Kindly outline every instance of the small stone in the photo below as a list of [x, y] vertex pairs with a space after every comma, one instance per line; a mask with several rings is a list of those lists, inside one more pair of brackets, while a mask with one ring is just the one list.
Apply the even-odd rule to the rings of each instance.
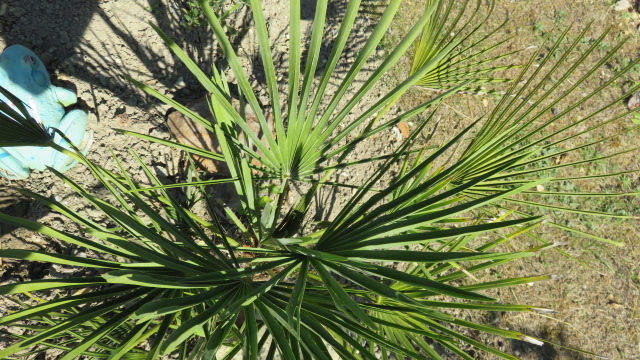
[[397, 141], [401, 141], [403, 140], [403, 136], [401, 131], [397, 127], [393, 127], [392, 130], [395, 136], [395, 140]]
[[82, 92], [77, 96], [83, 101], [86, 102], [88, 102], [93, 99], [93, 98], [90, 91], [88, 90], [86, 90]]
[[103, 74], [100, 74], [99, 76], [99, 80], [100, 84], [104, 87], [108, 87], [109, 83], [109, 81], [108, 77]]
[[154, 128], [149, 131], [149, 135], [154, 136], [152, 137], [160, 138], [162, 139], [166, 137], [166, 132], [157, 127], [155, 128]]
[[152, 53], [159, 57], [162, 57], [162, 54], [164, 50], [164, 48], [163, 44], [154, 42], [150, 44], [150, 49]]
[[70, 41], [69, 36], [65, 31], [59, 31], [60, 41], [61, 42], [66, 44], [67, 43]]
[[182, 76], [177, 79], [177, 81], [172, 85], [176, 88], [180, 89], [186, 87], [186, 82], [185, 82], [183, 77]]
[[623, 11], [627, 11], [631, 6], [631, 4], [629, 0], [618, 0], [613, 6], [613, 10], [616, 11], [620, 12]]
[[637, 92], [633, 94], [628, 101], [627, 106], [629, 110], [633, 110], [638, 108], [640, 105], [640, 92]]
[[51, 61], [53, 57], [51, 53], [47, 52], [46, 52], [40, 55], [40, 57], [41, 61], [45, 64], [49, 64]]
[[138, 105], [138, 101], [136, 97], [134, 96], [130, 96], [127, 100], [127, 102], [126, 103], [131, 106], [134, 107]]

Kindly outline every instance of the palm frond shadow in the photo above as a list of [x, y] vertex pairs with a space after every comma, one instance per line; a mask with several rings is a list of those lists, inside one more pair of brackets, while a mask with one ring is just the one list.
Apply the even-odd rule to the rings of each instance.
[[[51, 74], [55, 68], [64, 73], [70, 73], [88, 83], [111, 90], [111, 94], [129, 105], [138, 106], [143, 109], [149, 109], [149, 103], [138, 103], [139, 93], [124, 79], [123, 74], [136, 78], [147, 77], [158, 80], [158, 85], [172, 90], [180, 100], [187, 100], [194, 97], [187, 85], [187, 91], [174, 87], [176, 83], [182, 76], [187, 84], [195, 83], [189, 71], [180, 64], [176, 64], [156, 52], [163, 49], [163, 45], [159, 48], [152, 46], [156, 42], [161, 43], [160, 39], [132, 33], [131, 28], [126, 22], [146, 22], [144, 15], [150, 12], [154, 18], [153, 22], [168, 30], [180, 45], [204, 67], [220, 59], [218, 55], [213, 53], [212, 37], [206, 27], [186, 28], [178, 0], [135, 0], [132, 8], [128, 10], [126, 19], [121, 18], [106, 10], [105, 6], [98, 0], [68, 0], [63, 8], [54, 2], [44, 2], [37, 0], [25, 0], [20, 3], [19, 9], [38, 9], [40, 14], [46, 14], [51, 18], [72, 18], [73, 21], [54, 22], [42, 21], [43, 26], [34, 29], [32, 22], [38, 19], [31, 14], [30, 21], [9, 21], [0, 36], [7, 45], [19, 43], [33, 50], [44, 62]], [[239, 41], [246, 35], [247, 27], [242, 27], [235, 38]], [[107, 31], [94, 29], [96, 20], [107, 27]], [[129, 63], [133, 55], [141, 65]], [[112, 32], [116, 38], [104, 37], [107, 32]], [[104, 39], [100, 46], [94, 39]], [[120, 66], [113, 66], [114, 61], [119, 62]], [[54, 78], [53, 82], [57, 84], [62, 83]], [[74, 86], [65, 82], [64, 87]], [[25, 38], [24, 33], [30, 34]]]
[[[73, 21], [64, 22], [62, 29], [57, 23], [43, 21], [45, 25], [56, 25], [55, 30], [44, 25], [33, 33], [33, 26], [21, 21], [9, 21], [0, 37], [8, 45], [19, 43], [31, 49], [42, 58], [50, 73], [57, 69], [64, 73], [70, 73], [97, 88], [102, 87], [109, 89], [111, 96], [118, 97], [128, 105], [148, 109], [154, 100], [149, 96], [140, 102], [140, 93], [125, 80], [124, 75], [142, 80], [157, 79], [157, 87], [170, 89], [176, 100], [185, 103], [200, 97], [204, 94], [204, 90], [198, 87], [196, 79], [179, 61], [175, 63], [158, 51], [166, 50], [159, 40], [132, 32], [125, 22], [146, 22], [141, 14], [151, 13], [155, 23], [165, 30], [206, 73], [210, 72], [210, 64], [226, 64], [224, 58], [216, 49], [210, 29], [205, 26], [186, 28], [180, 0], [136, 0], [134, 9], [128, 11], [129, 18], [122, 19], [107, 11], [99, 0], [68, 0], [64, 8], [53, 3], [34, 0], [25, 0], [19, 7], [23, 9], [35, 8], [55, 19], [73, 17]], [[250, 29], [251, 13], [247, 6], [243, 6], [228, 23], [238, 31], [231, 39], [234, 48], [238, 48]], [[108, 38], [99, 46], [87, 38], [104, 38], [104, 34], [95, 32], [90, 25], [97, 17], [117, 38]], [[344, 12], [344, 4], [332, 2], [330, 15], [327, 19], [327, 27], [337, 27]], [[265, 81], [259, 58], [254, 58], [254, 79], [264, 87]], [[302, 18], [312, 20], [315, 0], [309, 0], [303, 5]], [[333, 39], [327, 35], [323, 45], [323, 52], [330, 52]], [[70, 88], [75, 87], [72, 83], [52, 78], [54, 84]], [[136, 57], [140, 65], [128, 64], [132, 55]], [[366, 40], [361, 38], [351, 43], [354, 48]], [[282, 33], [277, 36], [278, 41], [284, 40], [286, 34]], [[347, 70], [337, 68], [336, 77]], [[181, 77], [187, 86], [178, 86]], [[288, 58], [284, 56], [279, 59], [285, 63]], [[372, 16], [377, 16], [377, 10], [372, 10]], [[24, 38], [23, 33], [30, 33], [29, 37]], [[114, 61], [119, 62], [120, 66], [113, 66]], [[377, 9], [372, 1], [371, 9]], [[93, 100], [97, 106], [97, 98]]]

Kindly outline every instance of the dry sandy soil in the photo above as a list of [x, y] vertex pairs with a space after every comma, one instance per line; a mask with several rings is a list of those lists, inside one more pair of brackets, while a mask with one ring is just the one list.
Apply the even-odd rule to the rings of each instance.
[[[121, 159], [129, 159], [129, 147], [139, 153], [143, 161], [168, 181], [181, 180], [179, 154], [114, 132], [111, 128], [120, 128], [166, 138], [170, 137], [165, 125], [168, 108], [137, 91], [122, 78], [127, 75], [149, 84], [184, 103], [197, 99], [204, 93], [195, 80], [164, 45], [147, 22], [158, 24], [206, 69], [218, 55], [205, 30], [185, 29], [180, 10], [172, 0], [1, 0], [0, 5], [0, 48], [17, 43], [27, 46], [40, 56], [50, 70], [54, 84], [75, 90], [80, 98], [77, 107], [89, 112], [90, 127], [94, 133], [94, 145], [88, 156], [97, 163], [112, 168], [116, 165], [108, 150]], [[616, 359], [640, 359], [640, 252], [637, 247], [638, 222], [595, 222], [595, 226], [628, 246], [620, 249], [567, 238], [563, 250], [588, 264], [589, 268], [554, 251], [548, 251], [535, 258], [524, 260], [486, 276], [496, 278], [550, 274], [554, 280], [501, 291], [497, 295], [506, 302], [532, 304], [557, 310], [557, 315], [492, 314], [488, 316], [469, 313], [463, 316], [490, 324], [517, 330], [567, 346], [581, 348]], [[609, 1], [498, 0], [498, 7], [492, 21], [496, 25], [507, 19], [504, 34], [516, 35], [511, 46], [515, 49], [539, 43], [543, 35], [576, 21], [578, 31], [587, 21], [595, 20], [594, 33], [612, 25], [614, 40], [626, 34], [632, 36], [620, 58], [635, 58], [638, 54], [638, 13], [632, 10], [612, 11]], [[74, 209], [97, 221], [100, 214], [89, 210], [62, 182], [49, 174], [35, 172], [29, 180], [16, 182], [0, 179], [0, 209], [63, 229], [74, 230], [61, 217], [35, 202], [16, 196], [8, 189], [12, 186], [25, 187], [44, 195], [58, 198]], [[520, 342], [482, 336], [488, 343], [524, 359], [582, 359], [581, 355], [548, 345], [538, 347]], [[25, 248], [75, 253], [79, 250], [22, 229], [11, 230], [5, 227], [0, 243], [1, 248]], [[5, 260], [0, 268], [1, 283], [63, 275], [72, 270], [47, 264], [30, 264]], [[254, 84], [260, 83], [260, 71], [252, 33], [239, 26], [247, 19], [241, 13], [235, 25], [240, 31], [235, 42], [246, 66], [254, 69]], [[467, 96], [444, 105], [452, 110], [452, 125], [482, 116], [487, 101], [477, 97]], [[269, 23], [275, 49], [286, 49], [284, 24], [273, 1], [265, 1], [273, 9]], [[69, 177], [96, 191], [101, 191], [87, 169], [77, 166], [68, 172]], [[422, 1], [407, 1], [394, 31], [401, 33]], [[383, 137], [390, 143], [375, 142], [367, 147], [374, 153], [389, 147], [396, 138], [395, 132]], [[611, 204], [638, 214], [638, 199], [624, 199], [622, 203]], [[141, 171], [135, 162], [124, 162], [128, 172], [141, 178]], [[407, 107], [425, 95], [416, 91], [400, 105]], [[619, 181], [601, 185], [606, 189], [629, 190], [617, 188]], [[631, 192], [640, 186], [636, 176], [630, 179]], [[358, 182], [360, 174], [353, 172], [345, 175]], [[332, 13], [337, 19], [341, 7], [337, 5]], [[618, 160], [634, 164], [634, 157]], [[484, 354], [476, 353], [478, 359], [490, 359]], [[287, 60], [281, 55], [275, 62]], [[333, 201], [322, 197], [321, 202]]]

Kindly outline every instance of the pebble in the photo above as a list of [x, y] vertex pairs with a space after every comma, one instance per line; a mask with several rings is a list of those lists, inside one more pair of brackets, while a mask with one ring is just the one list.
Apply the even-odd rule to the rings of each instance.
[[627, 103], [627, 106], [629, 110], [633, 110], [637, 109], [640, 105], [640, 92], [635, 92], [630, 98]]
[[68, 33], [64, 31], [59, 31], [60, 41], [61, 42], [67, 44], [65, 43], [69, 43], [70, 39]]
[[631, 4], [629, 0], [618, 0], [613, 6], [613, 10], [616, 11], [620, 12], [623, 11], [627, 11], [631, 6]]
[[183, 76], [179, 77], [177, 81], [173, 84], [173, 87], [176, 88], [180, 89], [186, 87], [186, 81], [185, 83]]
[[130, 96], [127, 100], [127, 104], [128, 104], [133, 107], [137, 106], [138, 105], [138, 101], [136, 97], [134, 96]]
[[108, 87], [109, 85], [109, 81], [108, 77], [103, 74], [100, 74], [99, 76], [99, 80], [100, 84], [104, 87]]
[[148, 46], [148, 47], [151, 53], [154, 54], [159, 57], [163, 57], [164, 45], [163, 43], [153, 42]]
[[51, 61], [53, 57], [51, 53], [47, 52], [43, 53], [39, 56], [43, 63], [45, 64], [49, 64]]
[[163, 138], [161, 139], [167, 138], [169, 137], [167, 132], [162, 130], [162, 129], [156, 127], [151, 130], [150, 129], [149, 135], [159, 138]]
[[93, 98], [90, 91], [88, 90], [86, 90], [79, 94], [78, 97], [83, 100], [83, 101], [88, 103], [89, 101], [93, 100]]
[[402, 141], [403, 138], [402, 133], [398, 128], [394, 126], [392, 129], [393, 132], [395, 136], [395, 140], [398, 141]]

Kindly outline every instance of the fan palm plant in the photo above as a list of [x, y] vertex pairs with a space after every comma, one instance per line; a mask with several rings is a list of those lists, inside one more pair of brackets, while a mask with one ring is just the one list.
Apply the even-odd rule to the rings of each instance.
[[487, 33], [484, 25], [493, 14], [495, 1], [491, 1], [488, 9], [482, 6], [482, 0], [477, 0], [474, 6], [467, 0], [461, 2], [429, 0], [424, 3], [427, 8], [435, 7], [434, 12], [424, 27], [416, 47], [409, 74], [413, 74], [436, 57], [442, 57], [416, 84], [420, 88], [439, 91], [449, 90], [463, 82], [470, 82], [467, 86], [460, 90], [477, 94], [485, 94], [493, 92], [482, 87], [487, 84], [509, 82], [506, 78], [486, 76], [496, 72], [501, 72], [519, 66], [515, 65], [496, 65], [501, 59], [508, 59], [522, 50], [500, 53], [492, 56], [508, 39], [489, 44], [504, 26], [499, 26]]
[[[474, 122], [436, 148], [421, 148], [416, 139], [433, 118], [439, 102], [470, 84], [465, 81], [416, 107], [380, 124], [377, 114], [440, 65], [461, 42], [448, 43], [372, 105], [353, 115], [354, 109], [409, 48], [443, 8], [440, 2], [430, 2], [423, 16], [358, 89], [353, 89], [357, 76], [388, 29], [401, 2], [391, 1], [335, 92], [325, 99], [327, 87], [356, 20], [361, 1], [350, 0], [323, 73], [315, 83], [328, 0], [318, 0], [306, 60], [301, 57], [300, 0], [290, 1], [289, 79], [284, 104], [276, 79], [265, 18], [260, 0], [250, 1], [276, 130], [272, 134], [267, 119], [216, 14], [201, 0], [201, 6], [237, 83], [228, 83], [224, 72], [214, 67], [207, 76], [159, 29], [155, 29], [208, 91], [213, 123], [138, 81], [131, 82], [214, 132], [223, 153], [219, 154], [139, 134], [126, 133], [227, 163], [230, 174], [228, 179], [201, 180], [195, 171], [188, 183], [164, 185], [133, 151], [150, 184], [137, 183], [124, 169], [109, 171], [74, 152], [111, 194], [111, 199], [99, 198], [69, 177], [51, 170], [110, 221], [103, 225], [82, 217], [59, 202], [25, 190], [21, 191], [81, 226], [82, 233], [67, 233], [33, 221], [0, 214], [0, 221], [24, 227], [92, 251], [96, 256], [82, 257], [16, 249], [0, 249], [0, 257], [50, 262], [95, 270], [92, 276], [39, 280], [0, 286], [0, 294], [9, 295], [22, 309], [0, 318], [0, 325], [26, 329], [24, 333], [12, 332], [16, 342], [0, 351], [0, 357], [9, 358], [52, 349], [62, 351], [64, 360], [82, 357], [100, 359], [154, 359], [175, 354], [184, 359], [231, 358], [240, 352], [245, 359], [273, 358], [277, 352], [283, 359], [368, 359], [399, 357], [441, 359], [440, 347], [466, 359], [473, 358], [462, 349], [465, 343], [504, 359], [515, 357], [467, 336], [461, 327], [540, 344], [544, 341], [522, 333], [467, 321], [455, 316], [455, 309], [487, 311], [551, 311], [534, 306], [500, 303], [484, 291], [546, 279], [541, 275], [484, 282], [471, 275], [513, 260], [534, 255], [533, 251], [497, 253], [496, 247], [543, 224], [541, 213], [519, 209], [532, 189], [559, 179], [537, 175], [549, 169], [536, 167], [541, 149], [572, 137], [558, 130], [553, 141], [541, 130], [536, 109], [554, 93], [540, 95], [533, 79], [539, 75], [546, 81], [555, 70], [530, 72], [537, 57], [532, 58], [491, 116]], [[353, 186], [355, 193], [335, 216], [308, 232], [306, 215], [318, 187], [349, 186], [327, 181], [333, 170], [363, 163], [376, 164], [367, 182]], [[349, 163], [344, 160], [358, 144], [400, 122], [425, 113], [412, 134], [393, 152]], [[239, 211], [223, 206], [224, 219], [205, 186], [231, 182], [241, 203]], [[230, 101], [234, 87], [254, 112], [267, 139], [259, 139]], [[204, 214], [183, 206], [168, 189], [189, 186], [204, 204]], [[294, 182], [312, 182], [312, 188], [294, 205], [284, 201]], [[275, 201], [264, 201], [260, 188], [265, 183], [272, 185]], [[17, 294], [48, 292], [51, 300], [23, 299]], [[29, 122], [18, 124], [8, 115], [1, 122], [30, 133]], [[460, 155], [455, 150], [466, 136], [472, 139]], [[401, 162], [399, 176], [389, 180], [388, 173]], [[239, 126], [258, 149], [238, 137]], [[575, 66], [585, 62], [586, 56], [581, 56]], [[580, 79], [587, 82], [590, 69]], [[561, 91], [557, 100], [569, 95]]]

